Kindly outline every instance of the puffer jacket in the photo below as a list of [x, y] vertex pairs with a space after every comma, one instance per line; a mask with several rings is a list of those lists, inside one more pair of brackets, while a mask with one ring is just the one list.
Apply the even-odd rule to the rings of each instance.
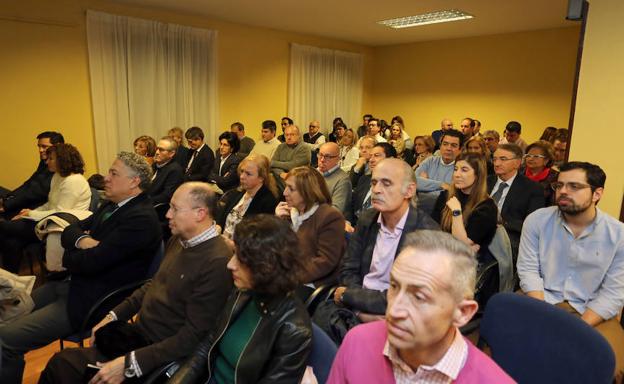
[[[284, 383], [299, 383], [305, 371], [307, 359], [311, 349], [312, 332], [310, 319], [304, 306], [294, 293], [276, 296], [255, 294], [255, 303], [258, 307], [261, 317], [247, 344], [242, 352], [235, 370], [235, 384], [267, 383], [277, 384]], [[214, 373], [214, 365], [218, 352], [216, 346], [228, 328], [235, 320], [252, 298], [252, 294], [235, 289], [228, 299], [215, 331], [199, 344], [195, 351], [168, 382], [176, 384], [207, 383]]]

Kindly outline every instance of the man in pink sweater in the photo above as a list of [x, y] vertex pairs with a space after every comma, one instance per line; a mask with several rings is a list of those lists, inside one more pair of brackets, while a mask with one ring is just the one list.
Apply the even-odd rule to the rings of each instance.
[[515, 382], [499, 366], [461, 335], [459, 328], [467, 323], [478, 309], [478, 303], [473, 299], [476, 274], [476, 259], [472, 250], [449, 234], [437, 231], [422, 230], [410, 234], [392, 268], [387, 296], [388, 302], [385, 321], [378, 321], [357, 326], [347, 334], [334, 361], [328, 384], [348, 383], [493, 383], [502, 384]]

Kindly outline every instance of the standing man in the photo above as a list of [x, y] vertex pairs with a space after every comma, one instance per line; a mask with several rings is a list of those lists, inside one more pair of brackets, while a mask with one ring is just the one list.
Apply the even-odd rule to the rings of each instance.
[[462, 132], [465, 140], [469, 139], [475, 134], [474, 129], [475, 128], [474, 121], [472, 118], [466, 117], [461, 121], [460, 126]]
[[517, 257], [520, 238], [524, 220], [529, 214], [545, 205], [543, 189], [541, 185], [529, 179], [518, 172], [522, 162], [523, 152], [521, 148], [513, 144], [500, 144], [493, 157], [493, 162], [495, 175], [490, 175], [487, 180], [488, 192], [497, 205], [505, 228], [509, 236], [512, 248], [514, 260], [514, 266]]
[[272, 159], [275, 151], [280, 144], [280, 141], [276, 137], [276, 125], [275, 121], [271, 120], [265, 120], [262, 124], [261, 134], [262, 140], [256, 143], [254, 147], [250, 153], [255, 153], [265, 155], [268, 159]]
[[285, 133], [285, 142], [279, 145], [274, 154], [271, 160], [271, 170], [275, 177], [280, 193], [284, 188], [284, 181], [289, 171], [297, 166], [310, 165], [311, 154], [307, 144], [302, 142], [299, 128], [295, 125], [291, 125], [286, 128]]
[[0, 196], [0, 215], [6, 219], [10, 219], [18, 213], [22, 209], [27, 208], [31, 209], [39, 206], [43, 204], [48, 200], [48, 196], [50, 189], [50, 184], [53, 173], [49, 171], [46, 163], [47, 157], [46, 150], [55, 144], [64, 143], [64, 139], [61, 133], [50, 131], [41, 132], [37, 137], [37, 146], [40, 159], [38, 167], [32, 175], [19, 188]]
[[318, 169], [325, 179], [329, 191], [331, 196], [332, 205], [342, 213], [344, 217], [348, 217], [351, 208], [352, 190], [352, 185], [348, 174], [340, 168], [339, 159], [340, 161], [340, 151], [338, 145], [333, 142], [321, 144], [318, 157]]
[[151, 169], [142, 156], [128, 152], [120, 152], [111, 166], [105, 180], [105, 194], [108, 202], [104, 204], [90, 217], [67, 227], [62, 234], [61, 243], [65, 251], [62, 263], [72, 277], [61, 281], [50, 281], [32, 293], [35, 309], [30, 313], [0, 328], [0, 341], [2, 345], [2, 369], [0, 376], [0, 383], [21, 383], [24, 366], [24, 354], [29, 351], [44, 346], [61, 337], [66, 337], [77, 332], [82, 325], [91, 307], [100, 299], [114, 290], [145, 278], [152, 259], [161, 245], [162, 237], [158, 219], [150, 198], [146, 193], [152, 175]]
[[584, 162], [570, 162], [561, 166], [557, 182], [552, 183], [557, 205], [537, 210], [528, 216], [523, 227], [517, 266], [521, 289], [529, 296], [554, 304], [579, 317], [593, 327], [605, 337], [615, 352], [617, 376], [624, 374], [624, 332], [617, 319], [624, 305], [624, 224], [599, 210], [596, 206], [603, 194], [606, 175], [599, 166]]
[[176, 189], [182, 184], [184, 177], [184, 172], [182, 168], [174, 159], [178, 148], [176, 142], [169, 136], [162, 137], [157, 145], [152, 168], [153, 174], [150, 186], [147, 191], [148, 195], [151, 197], [154, 204], [168, 203]]
[[186, 131], [185, 136], [188, 142], [191, 152], [188, 162], [185, 168], [185, 181], [207, 181], [215, 161], [215, 156], [213, 150], [208, 145], [204, 143], [204, 134], [200, 127], [191, 127]]
[[320, 122], [316, 120], [310, 122], [309, 127], [309, 131], [303, 135], [303, 141], [309, 144], [311, 152], [311, 166], [316, 167], [318, 162], [317, 155], [320, 146], [326, 142], [325, 136], [320, 131]]
[[371, 118], [369, 121], [368, 126], [368, 131], [367, 135], [372, 137], [375, 138], [376, 142], [378, 143], [383, 142], [387, 142], [387, 141], [380, 133], [381, 128], [380, 125], [379, 120], [375, 118]]
[[231, 132], [237, 135], [239, 140], [240, 146], [238, 153], [241, 159], [247, 156], [253, 149], [255, 145], [255, 141], [250, 137], [246, 136], [245, 132], [245, 128], [243, 124], [239, 122], [236, 122], [231, 125]]
[[336, 356], [327, 383], [332, 384], [363, 383], [515, 383], [512, 379], [486, 355], [460, 334], [459, 328], [468, 323], [478, 309], [478, 305], [474, 298], [477, 261], [471, 249], [448, 233], [425, 230], [408, 234], [403, 249], [392, 267], [384, 320], [357, 326], [348, 333]]

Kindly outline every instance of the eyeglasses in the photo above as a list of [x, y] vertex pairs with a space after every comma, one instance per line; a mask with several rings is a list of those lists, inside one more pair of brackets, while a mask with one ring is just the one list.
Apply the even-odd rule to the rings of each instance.
[[156, 147], [156, 150], [162, 152], [162, 151], [166, 151], [168, 152], [172, 151], [172, 150], [161, 147]]
[[551, 183], [551, 188], [555, 191], [562, 189], [565, 185], [566, 189], [567, 189], [573, 192], [588, 188], [594, 188], [591, 185], [582, 183], [574, 182], [569, 182], [565, 183], [561, 182], [555, 182]]
[[484, 141], [495, 141], [495, 138], [491, 137], [484, 137]]
[[517, 157], [510, 157], [512, 158], [504, 157], [493, 157], [492, 160], [493, 162], [500, 161], [505, 162], [511, 160], [517, 159]]
[[319, 153], [318, 156], [319, 159], [329, 159], [327, 160], [333, 159], [339, 157], [338, 155], [332, 155]]
[[546, 157], [545, 155], [535, 154], [526, 154], [525, 153], [524, 158], [536, 158], [545, 159]]
[[319, 126], [313, 125], [309, 125], [309, 128], [319, 128]]

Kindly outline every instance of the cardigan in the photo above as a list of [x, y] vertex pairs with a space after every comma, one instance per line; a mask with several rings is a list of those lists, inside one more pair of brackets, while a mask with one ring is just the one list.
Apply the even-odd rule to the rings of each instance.
[[82, 174], [74, 174], [64, 177], [55, 172], [51, 180], [50, 189], [47, 202], [33, 210], [29, 211], [28, 217], [38, 221], [51, 214], [58, 212], [73, 210], [84, 211], [89, 209], [91, 198], [91, 191], [88, 183]]

